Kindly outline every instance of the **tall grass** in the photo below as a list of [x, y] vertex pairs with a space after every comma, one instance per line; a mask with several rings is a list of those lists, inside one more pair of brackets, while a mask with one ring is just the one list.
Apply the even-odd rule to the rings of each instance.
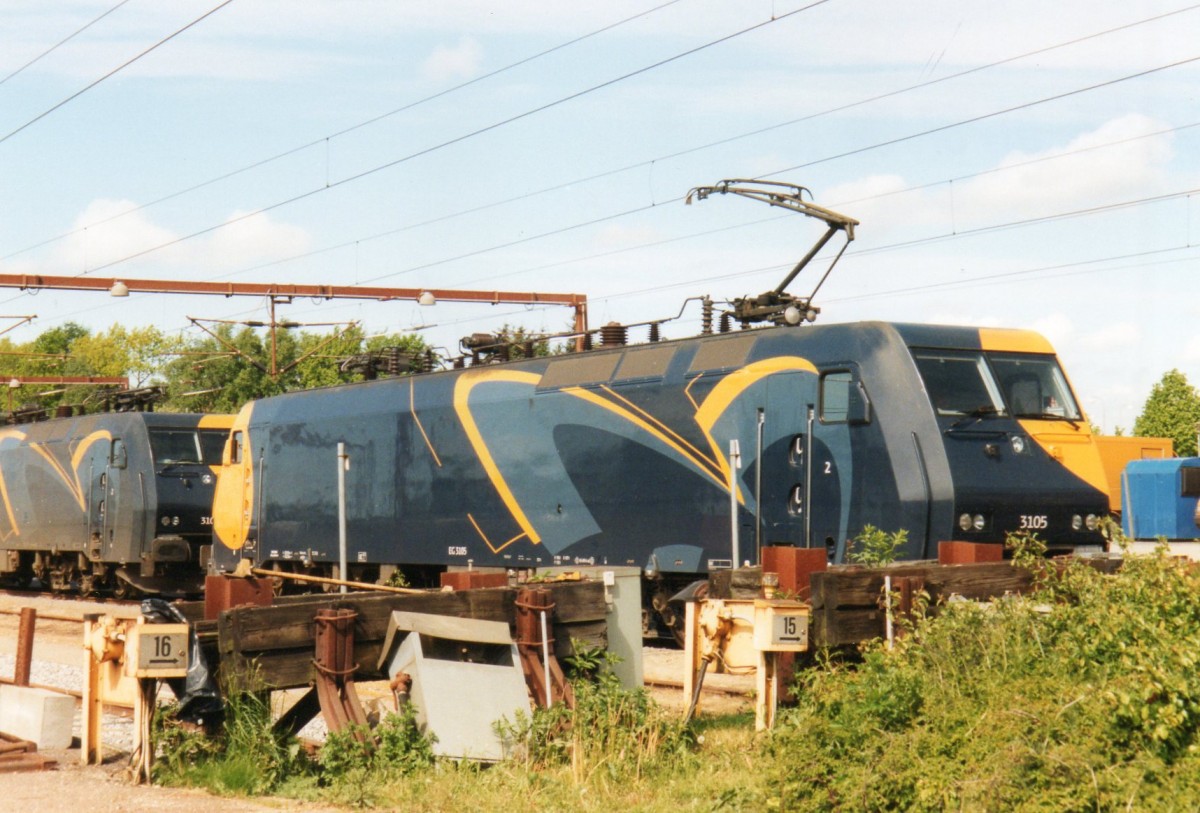
[[277, 734], [274, 730], [268, 693], [253, 688], [257, 681], [252, 676], [247, 683], [223, 687], [227, 699], [223, 729], [217, 737], [211, 738], [184, 726], [175, 718], [173, 707], [164, 708], [156, 716], [155, 733], [158, 755], [154, 767], [154, 780], [161, 783], [201, 786], [223, 795], [253, 796], [274, 791], [288, 778], [308, 772], [307, 761], [303, 758], [297, 739]]

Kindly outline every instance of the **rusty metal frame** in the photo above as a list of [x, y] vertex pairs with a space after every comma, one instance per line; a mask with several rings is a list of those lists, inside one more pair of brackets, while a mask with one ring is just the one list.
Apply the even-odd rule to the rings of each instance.
[[314, 664], [315, 686], [321, 710], [329, 730], [335, 733], [354, 726], [354, 736], [361, 741], [366, 737], [367, 719], [356, 690], [353, 676], [359, 666], [354, 660], [354, 623], [358, 615], [353, 609], [319, 609], [314, 619], [314, 639], [315, 653]]
[[414, 301], [426, 294], [432, 295], [436, 301], [467, 303], [544, 305], [560, 305], [574, 308], [576, 331], [587, 331], [587, 298], [585, 294], [562, 293], [440, 289], [434, 288], [396, 288], [369, 286], [338, 286], [260, 283], [216, 282], [10, 274], [0, 274], [0, 288], [16, 288], [22, 290], [48, 289], [108, 292], [119, 282], [131, 293], [154, 293], [283, 298], [306, 297], [317, 299], [351, 299], [385, 301]]

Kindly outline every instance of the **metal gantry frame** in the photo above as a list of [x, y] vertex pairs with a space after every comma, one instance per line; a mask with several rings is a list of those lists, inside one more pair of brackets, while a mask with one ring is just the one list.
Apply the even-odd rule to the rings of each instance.
[[[125, 296], [132, 293], [266, 297], [270, 303], [271, 319], [262, 325], [271, 327], [272, 360], [268, 371], [274, 378], [278, 373], [274, 332], [279, 325], [298, 326], [293, 323], [276, 323], [275, 307], [301, 297], [316, 299], [344, 299], [403, 302], [410, 301], [425, 305], [443, 302], [494, 304], [552, 305], [572, 307], [575, 317], [575, 333], [587, 334], [587, 298], [584, 294], [485, 290], [465, 290], [426, 288], [395, 288], [372, 286], [337, 286], [265, 283], [217, 282], [10, 274], [0, 274], [0, 287], [34, 291], [44, 289], [105, 292], [115, 296]], [[188, 317], [195, 324], [213, 335], [211, 331], [199, 324], [200, 320]]]

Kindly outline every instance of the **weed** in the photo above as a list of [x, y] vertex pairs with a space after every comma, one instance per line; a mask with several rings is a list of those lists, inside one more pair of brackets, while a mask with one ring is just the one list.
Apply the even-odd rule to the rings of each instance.
[[435, 765], [433, 750], [434, 738], [421, 732], [412, 706], [406, 703], [401, 712], [386, 715], [374, 729], [352, 725], [341, 731], [329, 733], [320, 751], [318, 760], [322, 770], [321, 785], [330, 789], [335, 799], [359, 807], [371, 806], [380, 798], [389, 783]]
[[155, 779], [166, 784], [188, 784], [204, 786], [219, 794], [248, 796], [270, 792], [287, 776], [306, 772], [308, 768], [295, 739], [283, 737], [273, 730], [268, 693], [261, 690], [261, 682], [252, 674], [237, 685], [225, 685], [223, 694], [227, 699], [224, 726], [219, 737], [210, 739], [183, 726], [174, 715], [175, 707], [168, 707], [156, 716], [155, 735], [159, 756], [154, 768]]
[[516, 721], [499, 723], [497, 729], [502, 737], [519, 746], [525, 766], [534, 771], [569, 765], [574, 783], [580, 785], [621, 781], [665, 770], [687, 760], [695, 741], [692, 730], [676, 716], [667, 713], [653, 702], [643, 689], [626, 690], [610, 672], [601, 671], [596, 681], [575, 681], [575, 709], [557, 704], [548, 709], [535, 709], [531, 715], [518, 714]]
[[870, 525], [866, 525], [858, 537], [849, 544], [846, 558], [849, 562], [869, 566], [883, 566], [896, 561], [907, 542], [907, 531], [903, 529], [893, 533], [889, 533]]

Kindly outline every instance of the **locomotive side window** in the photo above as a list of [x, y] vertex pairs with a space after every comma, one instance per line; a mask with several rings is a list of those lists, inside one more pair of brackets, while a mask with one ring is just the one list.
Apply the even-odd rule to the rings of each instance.
[[851, 370], [842, 370], [822, 373], [820, 387], [820, 420], [824, 423], [838, 423], [865, 424], [870, 422], [870, 403], [861, 380]]
[[996, 374], [1010, 410], [1015, 417], [1035, 417], [1049, 419], [1081, 420], [1081, 414], [1055, 357], [1047, 355], [1007, 353], [989, 353], [988, 358]]
[[965, 351], [929, 350], [913, 348], [913, 358], [938, 416], [955, 416], [1004, 414], [1005, 407], [999, 389], [982, 353]]
[[228, 436], [226, 432], [215, 430], [200, 430], [199, 437], [202, 455], [202, 462], [207, 465], [220, 465], [225, 442]]
[[843, 422], [847, 421], [850, 388], [852, 383], [851, 373], [847, 370], [822, 374], [821, 378], [820, 401], [820, 417], [823, 422]]
[[240, 431], [234, 431], [230, 439], [230, 464], [236, 464], [242, 459], [243, 433]]
[[124, 443], [120, 438], [113, 438], [110, 453], [110, 463], [113, 468], [120, 469], [126, 468], [127, 462], [127, 455]]

